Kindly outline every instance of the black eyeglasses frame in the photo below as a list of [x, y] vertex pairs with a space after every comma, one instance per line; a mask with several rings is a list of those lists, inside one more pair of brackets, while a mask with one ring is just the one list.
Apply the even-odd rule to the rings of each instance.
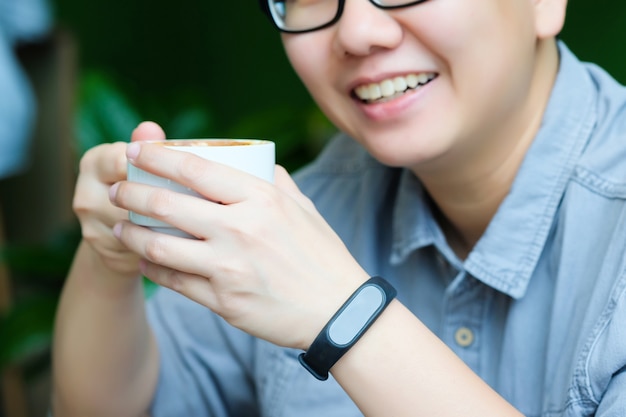
[[[282, 28], [273, 18], [269, 3], [272, 0], [259, 0], [260, 8], [269, 19], [275, 28], [284, 33], [297, 34], [317, 31], [333, 25], [341, 18], [346, 0], [338, 0], [338, 6], [336, 15], [334, 16], [332, 20], [326, 23], [312, 28], [301, 30], [293, 30]], [[419, 4], [428, 0], [417, 0], [411, 1], [406, 4], [389, 6], [378, 4], [376, 0], [367, 0], [379, 9], [387, 10], [403, 8]]]

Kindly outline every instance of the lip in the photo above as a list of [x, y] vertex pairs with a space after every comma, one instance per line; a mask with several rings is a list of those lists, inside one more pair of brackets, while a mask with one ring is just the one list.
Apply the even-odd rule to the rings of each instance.
[[[419, 88], [387, 101], [374, 103], [366, 103], [360, 100], [354, 93], [354, 89], [360, 85], [379, 82], [397, 76], [405, 76], [416, 72], [401, 72], [402, 73], [387, 74], [374, 78], [359, 78], [352, 84], [349, 90], [349, 95], [366, 117], [374, 121], [382, 121], [399, 118], [410, 108], [423, 101], [433, 87], [437, 82], [439, 78], [439, 74], [427, 84]], [[417, 72], [417, 73], [427, 73], [428, 71]]]

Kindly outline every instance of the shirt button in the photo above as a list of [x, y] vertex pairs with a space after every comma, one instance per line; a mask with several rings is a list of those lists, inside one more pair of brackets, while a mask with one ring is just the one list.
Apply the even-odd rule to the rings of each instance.
[[469, 347], [473, 343], [474, 339], [474, 334], [470, 328], [464, 327], [459, 327], [455, 333], [455, 340], [457, 344], [461, 347]]

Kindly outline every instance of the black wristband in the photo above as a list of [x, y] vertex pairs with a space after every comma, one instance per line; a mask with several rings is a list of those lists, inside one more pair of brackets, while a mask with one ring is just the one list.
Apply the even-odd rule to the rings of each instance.
[[313, 376], [320, 380], [326, 380], [330, 369], [360, 338], [396, 296], [396, 291], [394, 287], [381, 277], [372, 277], [358, 288], [334, 315], [322, 330], [305, 353], [299, 354], [299, 361]]

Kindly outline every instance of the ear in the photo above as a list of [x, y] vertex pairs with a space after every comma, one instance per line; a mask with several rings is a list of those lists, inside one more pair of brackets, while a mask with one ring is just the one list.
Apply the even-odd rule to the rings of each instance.
[[567, 0], [531, 0], [534, 4], [535, 16], [536, 34], [539, 39], [544, 39], [556, 37], [562, 29], [564, 24], [567, 4]]

